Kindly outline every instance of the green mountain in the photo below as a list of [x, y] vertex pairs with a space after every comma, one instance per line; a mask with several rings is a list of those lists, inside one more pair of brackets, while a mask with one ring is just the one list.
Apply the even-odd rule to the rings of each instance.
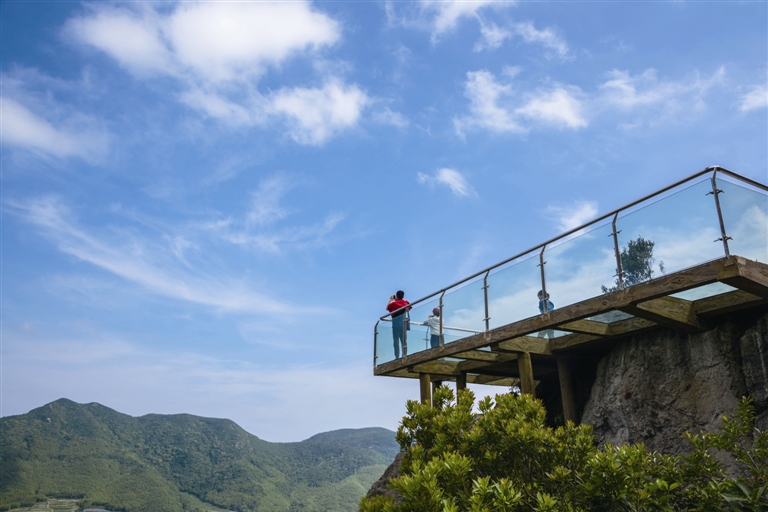
[[60, 399], [23, 415], [0, 418], [0, 511], [47, 498], [79, 498], [84, 506], [101, 506], [110, 510], [171, 512], [184, 510], [289, 511], [336, 511], [357, 510], [358, 501], [399, 451], [392, 432], [383, 428], [347, 429], [320, 434], [298, 443], [269, 443], [248, 433], [230, 420], [206, 418], [183, 414], [130, 417], [96, 403], [78, 404], [66, 399]]

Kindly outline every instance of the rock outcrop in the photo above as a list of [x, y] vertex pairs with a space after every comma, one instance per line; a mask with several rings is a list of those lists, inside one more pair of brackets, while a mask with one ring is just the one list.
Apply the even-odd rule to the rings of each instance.
[[667, 329], [638, 334], [618, 343], [598, 364], [596, 379], [582, 415], [582, 422], [593, 426], [596, 441], [601, 444], [643, 443], [651, 450], [675, 454], [687, 451], [688, 445], [682, 436], [685, 431], [717, 430], [721, 425], [721, 416], [734, 413], [737, 402], [746, 394], [754, 397], [758, 415], [758, 428], [768, 428], [768, 316], [764, 309], [759, 313], [750, 312], [719, 319], [716, 328], [700, 334], [686, 334]]

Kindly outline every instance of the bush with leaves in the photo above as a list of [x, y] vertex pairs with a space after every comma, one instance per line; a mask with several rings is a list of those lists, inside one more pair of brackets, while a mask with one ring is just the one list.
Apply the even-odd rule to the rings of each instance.
[[[468, 389], [460, 392], [457, 401], [449, 387], [436, 390], [433, 407], [410, 400], [397, 435], [398, 443], [405, 452], [399, 477], [391, 480], [388, 486], [402, 497], [398, 500], [390, 496], [375, 496], [361, 500], [361, 512], [557, 511], [723, 510], [730, 506], [735, 510], [768, 510], [766, 495], [766, 476], [768, 465], [768, 435], [752, 429], [755, 409], [747, 398], [741, 403], [734, 418], [724, 418], [723, 432], [687, 435], [693, 451], [687, 456], [665, 455], [648, 451], [642, 444], [596, 448], [590, 426], [576, 426], [572, 423], [556, 428], [546, 427], [544, 406], [528, 395], [498, 395], [493, 399], [487, 397], [478, 403], [479, 414], [473, 414], [474, 396]], [[750, 476], [732, 481], [714, 454], [717, 450], [729, 452]]]

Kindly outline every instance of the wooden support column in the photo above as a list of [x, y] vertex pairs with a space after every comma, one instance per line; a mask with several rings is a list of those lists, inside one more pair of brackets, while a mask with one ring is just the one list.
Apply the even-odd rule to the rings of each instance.
[[433, 407], [434, 405], [434, 396], [436, 389], [442, 385], [442, 381], [437, 380], [433, 380], [431, 383], [431, 387], [432, 399], [431, 403]]
[[535, 385], [532, 366], [530, 353], [526, 352], [518, 353], [518, 364], [521, 386], [521, 392], [535, 397]]
[[467, 377], [466, 373], [462, 373], [456, 377], [456, 393], [458, 397], [458, 392], [461, 390], [466, 389], [467, 385]]
[[577, 422], [575, 397], [572, 378], [567, 361], [563, 358], [558, 358], [557, 362], [563, 412], [563, 415], [566, 422], [571, 420], [575, 425]]
[[430, 404], [431, 400], [430, 375], [425, 373], [419, 373], [420, 389], [420, 399], [421, 403], [426, 404]]

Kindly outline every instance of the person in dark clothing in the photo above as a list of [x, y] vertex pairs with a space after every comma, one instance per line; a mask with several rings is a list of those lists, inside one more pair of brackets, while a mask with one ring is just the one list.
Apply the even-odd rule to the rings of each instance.
[[408, 301], [404, 299], [404, 292], [400, 290], [390, 297], [386, 308], [392, 315], [393, 346], [394, 348], [395, 359], [399, 359], [403, 342], [405, 326], [405, 321], [407, 317], [406, 312], [411, 308], [401, 309], [409, 305]]

